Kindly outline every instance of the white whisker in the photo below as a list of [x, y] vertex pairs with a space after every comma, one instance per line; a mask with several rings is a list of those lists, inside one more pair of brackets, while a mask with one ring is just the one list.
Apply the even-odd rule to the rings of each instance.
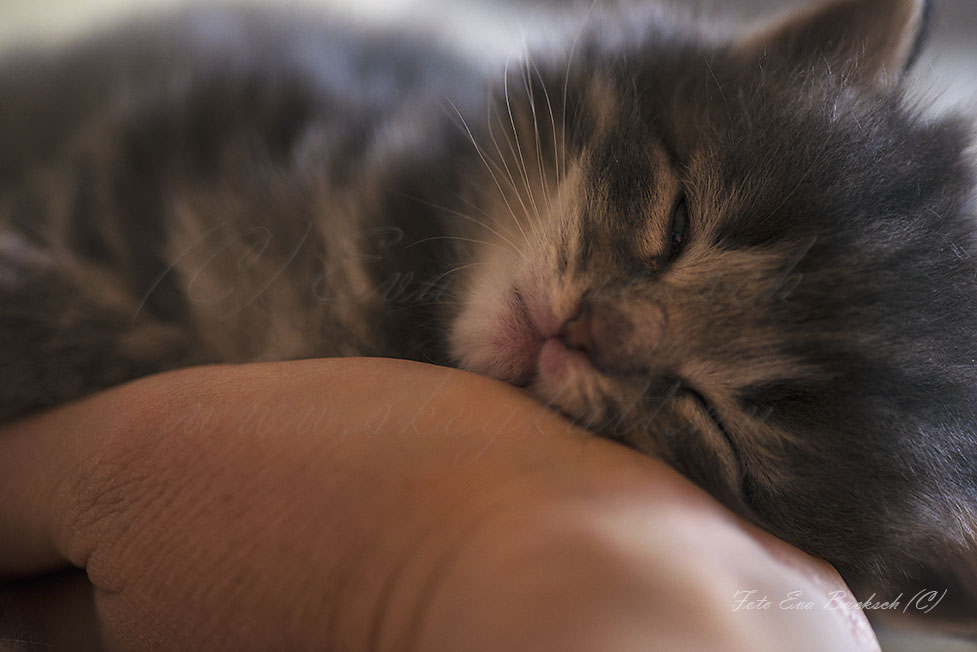
[[533, 209], [536, 219], [535, 225], [530, 218], [530, 223], [534, 231], [538, 235], [537, 225], [541, 222], [541, 218], [533, 196], [528, 174], [528, 169], [523, 152], [511, 105], [508, 82], [509, 75], [508, 72], [509, 61], [507, 59], [504, 75], [504, 93], [509, 120], [515, 141], [515, 147], [518, 154], [517, 166], [521, 162], [521, 176], [527, 192], [529, 201]]
[[[502, 151], [494, 132], [491, 111], [493, 105], [491, 102], [487, 107], [486, 121], [489, 129], [489, 135], [495, 147], [509, 180], [510, 184], [516, 195], [524, 214], [528, 216], [530, 211], [523, 200], [517, 184], [506, 161], [506, 156]], [[515, 149], [505, 132], [505, 128], [501, 121], [501, 116], [497, 113], [496, 115], [499, 126], [501, 127], [514, 160], [516, 156]], [[530, 241], [520, 222], [517, 220], [516, 225], [522, 234], [528, 245]], [[534, 229], [534, 234], [539, 235], [537, 234]]]
[[481, 220], [465, 213], [413, 196], [404, 194], [403, 196], [417, 202], [445, 212], [457, 217], [467, 220], [485, 229], [500, 239], [511, 247], [514, 253], [521, 254], [520, 250], [516, 246], [513, 242]]
[[548, 186], [543, 163], [542, 146], [535, 100], [535, 92], [532, 87], [532, 82], [530, 62], [527, 56], [525, 63], [525, 76], [524, 80], [527, 96], [529, 97], [533, 118], [533, 122], [535, 138], [537, 166], [539, 174], [540, 190], [543, 200], [548, 215], [551, 211], [549, 200], [549, 195], [547, 191]]
[[433, 236], [417, 240], [404, 247], [404, 250], [406, 250], [427, 242], [443, 240], [457, 241], [480, 244], [501, 249], [509, 253], [509, 249], [498, 244], [483, 240], [474, 238], [470, 238], [458, 236], [444, 235], [446, 236]]
[[557, 137], [557, 127], [551, 99], [541, 73], [533, 61], [532, 66], [540, 82], [540, 86], [543, 91], [548, 110], [552, 128], [552, 143], [554, 162], [554, 168], [556, 176], [556, 183], [558, 187], [561, 183], [559, 157], [560, 155], [560, 146]]
[[477, 142], [472, 131], [459, 110], [452, 100], [445, 95], [441, 96], [451, 105], [467, 133], [472, 144], [475, 148], [476, 152], [488, 170], [514, 222], [519, 226], [519, 221], [496, 175]]

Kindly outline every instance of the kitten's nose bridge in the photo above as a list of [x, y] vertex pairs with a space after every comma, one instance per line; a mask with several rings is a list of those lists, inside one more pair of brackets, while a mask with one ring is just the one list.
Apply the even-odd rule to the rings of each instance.
[[567, 348], [586, 354], [594, 365], [602, 370], [623, 372], [648, 365], [648, 356], [657, 350], [665, 338], [667, 316], [663, 307], [657, 302], [644, 300], [639, 302], [618, 298], [591, 297], [583, 300], [577, 314], [565, 321], [557, 335]]

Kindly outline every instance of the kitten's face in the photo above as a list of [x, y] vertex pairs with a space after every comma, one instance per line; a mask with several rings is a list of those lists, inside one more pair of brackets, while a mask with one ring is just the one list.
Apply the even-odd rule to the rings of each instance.
[[[452, 350], [463, 367], [521, 385], [584, 425], [668, 461], [728, 503], [805, 548], [861, 572], [901, 563], [875, 547], [890, 536], [910, 546], [906, 523], [925, 530], [954, 522], [960, 545], [968, 547], [972, 508], [961, 511], [960, 498], [974, 491], [973, 463], [958, 459], [974, 439], [977, 344], [970, 316], [977, 313], [970, 227], [961, 216], [969, 174], [962, 158], [963, 134], [949, 122], [926, 123], [902, 109], [897, 89], [782, 63], [757, 43], [710, 47], [659, 35], [606, 49], [583, 46], [571, 65], [508, 72], [508, 102], [502, 97], [481, 136], [475, 200], [493, 220], [471, 234], [480, 241], [452, 333]], [[838, 536], [839, 523], [854, 523], [855, 539]]]

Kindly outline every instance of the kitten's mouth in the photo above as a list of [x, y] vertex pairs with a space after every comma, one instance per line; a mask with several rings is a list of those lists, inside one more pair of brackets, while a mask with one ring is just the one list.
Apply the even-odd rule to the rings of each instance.
[[505, 354], [510, 355], [517, 374], [508, 381], [520, 387], [530, 387], [540, 375], [563, 379], [570, 374], [593, 371], [594, 367], [585, 351], [569, 344], [556, 325], [558, 321], [544, 310], [532, 310], [517, 287], [513, 292], [514, 309], [503, 323], [502, 336], [502, 349]]
[[557, 377], [572, 373], [595, 370], [586, 352], [570, 347], [560, 336], [553, 336], [544, 340], [538, 355], [536, 367], [537, 373]]

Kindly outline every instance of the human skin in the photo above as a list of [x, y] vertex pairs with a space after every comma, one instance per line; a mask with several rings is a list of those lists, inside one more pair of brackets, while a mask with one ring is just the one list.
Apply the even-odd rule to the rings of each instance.
[[[455, 652], [711, 650], [878, 650], [863, 614], [830, 599], [845, 586], [832, 569], [740, 521], [662, 463], [576, 429], [549, 409], [512, 387], [460, 371], [394, 360], [344, 359], [186, 369], [137, 381], [0, 428], [0, 575], [25, 576], [71, 564], [85, 569], [95, 590], [98, 619], [110, 650], [295, 650]], [[772, 609], [736, 608], [736, 592], [752, 590], [772, 601]], [[778, 604], [796, 590], [816, 605], [812, 610], [783, 610]]]

